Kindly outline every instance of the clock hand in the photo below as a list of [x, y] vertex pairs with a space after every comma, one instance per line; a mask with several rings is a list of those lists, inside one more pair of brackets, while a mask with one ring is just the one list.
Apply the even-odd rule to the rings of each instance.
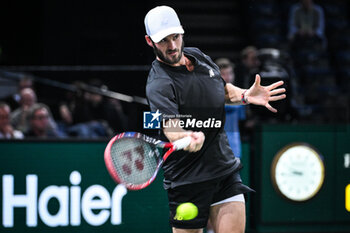
[[296, 169], [292, 167], [288, 167], [292, 174], [297, 175], [301, 175], [299, 176], [303, 175], [303, 172], [299, 171]]
[[302, 172], [295, 170], [291, 172], [293, 173], [292, 174], [301, 176], [304, 174]]
[[291, 171], [287, 173], [282, 172], [281, 175], [286, 176], [296, 175], [301, 176], [303, 175], [303, 172], [298, 171], [294, 170], [295, 171]]

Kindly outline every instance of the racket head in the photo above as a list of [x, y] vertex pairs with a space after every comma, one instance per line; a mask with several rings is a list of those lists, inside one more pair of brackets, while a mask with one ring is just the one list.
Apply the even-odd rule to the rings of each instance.
[[144, 188], [151, 184], [155, 178], [162, 163], [163, 163], [163, 159], [161, 155], [160, 148], [166, 148], [171, 146], [171, 143], [168, 143], [157, 140], [137, 132], [124, 132], [113, 137], [109, 142], [105, 150], [104, 158], [107, 169], [109, 173], [115, 182], [125, 185], [129, 190], [139, 190]]

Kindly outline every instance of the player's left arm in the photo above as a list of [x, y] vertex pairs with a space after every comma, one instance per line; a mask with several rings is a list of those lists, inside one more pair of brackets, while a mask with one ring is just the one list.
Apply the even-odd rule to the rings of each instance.
[[284, 81], [279, 81], [272, 84], [268, 86], [260, 86], [261, 77], [257, 74], [254, 84], [248, 89], [242, 89], [231, 84], [227, 83], [225, 86], [225, 97], [226, 101], [229, 101], [234, 104], [252, 104], [264, 106], [269, 110], [273, 112], [277, 112], [278, 111], [269, 104], [270, 101], [277, 101], [286, 98], [285, 92], [286, 92], [285, 88], [277, 88], [284, 84]]
[[225, 88], [225, 97], [226, 103], [236, 104], [237, 105], [244, 104], [242, 101], [242, 95], [246, 90], [233, 85], [234, 84], [228, 83], [226, 83]]

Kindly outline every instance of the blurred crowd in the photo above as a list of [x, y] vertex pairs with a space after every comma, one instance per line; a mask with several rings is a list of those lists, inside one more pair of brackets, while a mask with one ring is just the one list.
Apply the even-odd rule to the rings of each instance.
[[99, 93], [84, 91], [84, 86], [88, 85], [101, 90], [106, 88], [100, 80], [93, 79], [88, 81], [88, 83], [79, 82], [75, 82], [77, 92], [67, 92], [65, 96], [57, 99], [58, 103], [58, 108], [57, 115], [53, 117], [51, 107], [45, 103], [45, 98], [38, 98], [35, 89], [33, 81], [30, 76], [24, 76], [18, 83], [18, 91], [11, 95], [5, 97], [0, 100], [0, 139], [12, 139], [35, 138], [45, 139], [62, 138], [72, 138], [89, 139], [110, 137], [117, 133], [125, 131], [127, 126], [127, 118], [119, 101], [115, 99], [107, 98]]
[[260, 1], [248, 1], [247, 15], [252, 19], [250, 25], [250, 36], [254, 45], [257, 49], [257, 56], [260, 61], [259, 71], [266, 79], [278, 76], [286, 81], [289, 100], [284, 104], [289, 113], [287, 119], [294, 119], [299, 122], [320, 123], [342, 123], [349, 122], [349, 115], [350, 97], [349, 93], [350, 75], [350, 24], [349, 5], [348, 1], [340, 0], [333, 1], [327, 0], [290, 0], [284, 1], [262, 0]]
[[[240, 51], [239, 61], [233, 61], [224, 57], [216, 59], [216, 63], [220, 68], [222, 76], [226, 81], [243, 88], [249, 88], [253, 83], [258, 72], [262, 78], [262, 85], [268, 85], [278, 80], [284, 80], [284, 86], [287, 90], [287, 99], [272, 104], [278, 109], [278, 114], [273, 114], [258, 106], [245, 106], [244, 110], [231, 107], [226, 108], [228, 118], [233, 122], [227, 131], [232, 133], [232, 138], [240, 139], [234, 132], [242, 131], [242, 138], [251, 136], [256, 126], [262, 123], [349, 123], [350, 89], [350, 39], [349, 18], [345, 1], [322, 1], [320, 5], [311, 0], [285, 1], [261, 0], [263, 1], [248, 1], [249, 7], [247, 14], [252, 21], [249, 26], [252, 32], [252, 37], [251, 45], [247, 46]], [[118, 133], [128, 130], [128, 116], [125, 112], [119, 100], [108, 98], [100, 93], [92, 91], [85, 91], [84, 86], [95, 87], [100, 90], [110, 89], [100, 79], [94, 79], [83, 82], [78, 81], [74, 82], [77, 92], [67, 92], [65, 96], [57, 99], [58, 103], [53, 111], [43, 96], [38, 96], [31, 76], [24, 76], [18, 83], [17, 92], [0, 99], [0, 138], [12, 139], [35, 138], [92, 138], [109, 137]]]

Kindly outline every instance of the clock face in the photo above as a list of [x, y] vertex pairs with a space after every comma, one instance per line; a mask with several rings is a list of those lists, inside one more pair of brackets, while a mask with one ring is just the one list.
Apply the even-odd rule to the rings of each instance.
[[276, 190], [286, 198], [293, 201], [305, 201], [315, 196], [322, 186], [324, 179], [324, 164], [318, 152], [310, 146], [305, 144], [292, 144], [287, 146], [277, 153], [272, 164], [272, 168], [271, 172], [273, 184]]

